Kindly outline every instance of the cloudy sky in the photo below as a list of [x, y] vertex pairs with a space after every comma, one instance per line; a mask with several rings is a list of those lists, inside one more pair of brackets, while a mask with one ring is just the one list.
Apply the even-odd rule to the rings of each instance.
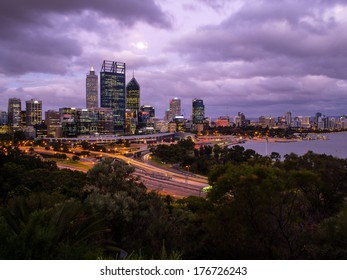
[[85, 107], [85, 76], [92, 65], [99, 73], [103, 60], [126, 62], [128, 83], [134, 73], [141, 86], [141, 104], [155, 105], [157, 117], [162, 118], [171, 98], [176, 97], [181, 98], [185, 117], [191, 117], [191, 99], [198, 97], [204, 100], [207, 116], [216, 117], [227, 114], [232, 117], [240, 111], [245, 113], [246, 117], [279, 116], [290, 110], [295, 115], [313, 115], [318, 111], [326, 115], [347, 115], [347, 0], [119, 0], [61, 0], [57, 1], [37, 0], [2, 0], [0, 15], [0, 110], [7, 110], [8, 97], [19, 97], [23, 102], [32, 98], [41, 99], [45, 110], [63, 107]]

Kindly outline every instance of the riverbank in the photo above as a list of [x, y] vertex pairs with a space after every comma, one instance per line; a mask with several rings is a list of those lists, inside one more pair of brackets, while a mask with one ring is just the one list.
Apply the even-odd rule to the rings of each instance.
[[342, 158], [347, 158], [347, 150], [346, 146], [347, 140], [347, 132], [341, 132], [339, 133], [321, 134], [327, 136], [326, 141], [322, 141], [321, 139], [302, 140], [292, 139], [284, 139], [284, 141], [279, 141], [278, 142], [279, 138], [268, 138], [268, 142], [265, 138], [255, 139], [248, 139], [242, 146], [246, 149], [251, 149], [262, 155], [268, 155], [272, 152], [277, 152], [283, 157], [287, 154], [294, 153], [298, 155], [302, 155], [309, 151], [312, 151], [318, 154], [322, 154], [331, 155], [335, 157]]
[[280, 142], [278, 143], [295, 142], [302, 141], [302, 139], [296, 138], [289, 139], [285, 138], [273, 138], [270, 137], [266, 138], [252, 138], [244, 139], [244, 141], [251, 142], [266, 142], [275, 143]]

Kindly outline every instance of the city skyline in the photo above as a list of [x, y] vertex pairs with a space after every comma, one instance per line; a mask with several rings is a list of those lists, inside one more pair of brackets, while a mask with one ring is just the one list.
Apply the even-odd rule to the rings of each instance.
[[[186, 1], [131, 1], [105, 1], [99, 4], [92, 1], [74, 1], [74, 5], [67, 1], [60, 1], [59, 5], [42, 1], [21, 1], [14, 3], [5, 0], [0, 15], [4, 23], [0, 29], [0, 110], [6, 111], [9, 98], [15, 97], [23, 100], [42, 99], [43, 111], [65, 107], [85, 108], [85, 75], [92, 65], [99, 76], [103, 60], [125, 61], [127, 68], [126, 84], [134, 71], [141, 88], [141, 102], [155, 107], [157, 116], [162, 119], [171, 99], [178, 96], [187, 119], [191, 116], [191, 100], [197, 97], [203, 99], [206, 109], [205, 115], [214, 118], [224, 115], [234, 116], [241, 110], [248, 118], [263, 115], [279, 116], [290, 110], [295, 115], [314, 115], [317, 111], [327, 115], [346, 115], [347, 93], [347, 39], [344, 31], [347, 26], [347, 4], [342, 1], [323, 1], [313, 0], [303, 3], [299, 1], [223, 1], [196, 0]], [[117, 41], [112, 35], [117, 33]]]

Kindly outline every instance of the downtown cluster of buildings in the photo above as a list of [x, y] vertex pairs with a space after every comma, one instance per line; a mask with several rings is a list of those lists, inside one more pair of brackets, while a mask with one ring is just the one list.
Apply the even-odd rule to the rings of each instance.
[[205, 119], [205, 108], [202, 99], [193, 99], [192, 104], [192, 121], [187, 121], [183, 116], [181, 110], [181, 100], [177, 98], [170, 99], [169, 109], [165, 113], [164, 121], [155, 117], [155, 107], [148, 105], [140, 105], [140, 86], [134, 76], [126, 85], [126, 63], [104, 60], [100, 72], [100, 83], [93, 67], [86, 76], [86, 108], [61, 107], [59, 111], [51, 110], [46, 111], [44, 121], [42, 117], [42, 100], [32, 100], [26, 101], [26, 108], [23, 110], [20, 98], [10, 98], [8, 102], [8, 112], [0, 112], [0, 133], [11, 133], [15, 131], [24, 131], [28, 137], [46, 137], [61, 138], [82, 136], [139, 134], [161, 132], [171, 132], [179, 130], [186, 130], [187, 125], [190, 129], [198, 129], [202, 130], [207, 127], [208, 123]]
[[174, 98], [170, 100], [169, 107], [163, 119], [156, 118], [154, 107], [149, 105], [140, 105], [140, 99], [141, 93], [139, 84], [133, 75], [130, 81], [126, 84], [126, 63], [104, 60], [100, 72], [100, 84], [99, 78], [92, 66], [86, 77], [86, 108], [61, 107], [59, 111], [51, 110], [46, 111], [44, 121], [42, 117], [42, 101], [32, 99], [25, 102], [25, 110], [22, 109], [21, 99], [12, 97], [8, 101], [8, 112], [0, 112], [0, 133], [11, 133], [19, 130], [24, 132], [29, 137], [35, 138], [40, 137], [64, 138], [71, 137], [106, 135], [121, 135], [184, 131], [191, 131], [200, 132], [210, 127], [240, 126], [255, 125], [272, 128], [278, 127], [283, 128], [291, 127], [296, 128], [339, 129], [347, 129], [347, 117], [327, 117], [318, 112], [314, 117], [304, 116], [292, 117], [291, 111], [278, 118], [261, 116], [258, 120], [254, 121], [247, 120], [244, 114], [240, 112], [231, 119], [227, 116], [222, 116], [213, 122], [205, 116], [205, 106], [203, 100], [196, 98], [192, 100], [192, 114], [190, 120], [186, 119], [182, 113], [180, 98]]

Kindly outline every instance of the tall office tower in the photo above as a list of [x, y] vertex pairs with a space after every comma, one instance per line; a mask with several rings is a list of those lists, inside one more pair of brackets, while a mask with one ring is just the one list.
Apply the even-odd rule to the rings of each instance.
[[286, 123], [288, 127], [291, 126], [292, 119], [291, 112], [286, 112], [285, 115]]
[[205, 116], [205, 107], [202, 99], [198, 99], [196, 98], [192, 100], [192, 123], [195, 124], [203, 123]]
[[173, 117], [178, 116], [182, 115], [181, 114], [181, 100], [178, 98], [174, 98], [170, 100], [170, 111], [172, 112], [173, 116]]
[[60, 137], [59, 133], [61, 125], [60, 120], [60, 113], [57, 111], [51, 110], [49, 110], [45, 112], [45, 123], [47, 127], [47, 135], [48, 137], [57, 138], [59, 135]]
[[125, 82], [125, 72], [126, 70], [125, 63], [104, 60], [100, 74], [100, 85], [101, 103], [101, 107], [106, 108], [112, 108], [114, 115], [114, 133], [123, 133], [125, 130], [125, 115], [126, 105]]
[[87, 73], [86, 80], [86, 107], [89, 108], [98, 108], [98, 76], [96, 75], [93, 67], [92, 66], [88, 75]]
[[126, 88], [126, 109], [131, 111], [130, 112], [130, 117], [135, 119], [136, 121], [138, 118], [138, 116], [140, 108], [140, 86], [139, 84], [133, 76], [133, 77], [127, 85]]
[[26, 101], [26, 125], [29, 126], [33, 126], [37, 124], [41, 124], [42, 122], [42, 101], [38, 100], [30, 99], [32, 100]]
[[8, 124], [10, 127], [10, 129], [17, 129], [21, 127], [21, 100], [17, 98], [10, 98], [8, 101]]

